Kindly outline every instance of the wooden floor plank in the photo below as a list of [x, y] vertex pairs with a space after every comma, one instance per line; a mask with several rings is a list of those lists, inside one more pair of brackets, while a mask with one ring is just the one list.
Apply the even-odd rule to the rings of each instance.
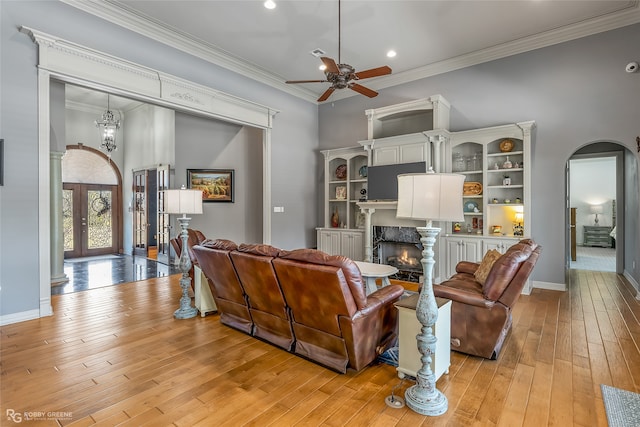
[[131, 425], [168, 426], [224, 425], [377, 426], [472, 426], [517, 425], [606, 426], [606, 416], [600, 390], [601, 383], [640, 393], [640, 302], [628, 280], [614, 274], [572, 270], [568, 292], [534, 289], [530, 295], [522, 295], [513, 310], [513, 326], [504, 343], [500, 357], [493, 361], [452, 352], [450, 370], [436, 384], [448, 399], [450, 409], [441, 417], [425, 417], [405, 407], [396, 410], [383, 403], [393, 390], [401, 399], [412, 381], [401, 382], [394, 367], [382, 364], [371, 366], [358, 373], [339, 374], [220, 324], [218, 315], [176, 321], [172, 316], [180, 297], [179, 276], [149, 280], [53, 297], [54, 316], [0, 327], [0, 411], [67, 411], [73, 413], [72, 419], [46, 420], [32, 425], [71, 426]]

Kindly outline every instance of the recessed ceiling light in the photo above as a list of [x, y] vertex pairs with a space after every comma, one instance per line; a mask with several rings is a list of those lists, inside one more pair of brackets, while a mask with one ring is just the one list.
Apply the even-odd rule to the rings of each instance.
[[322, 71], [326, 70], [326, 65], [322, 64], [319, 66], [320, 71], [321, 70]]
[[388, 58], [392, 58], [396, 56], [396, 54], [397, 54], [395, 50], [389, 50], [386, 55]]
[[268, 9], [275, 9], [276, 7], [276, 3], [272, 0], [266, 0], [264, 3], [264, 7]]

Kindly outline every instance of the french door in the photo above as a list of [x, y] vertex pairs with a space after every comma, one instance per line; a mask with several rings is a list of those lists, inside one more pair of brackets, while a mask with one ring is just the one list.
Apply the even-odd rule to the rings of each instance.
[[137, 256], [147, 257], [147, 251], [149, 240], [148, 233], [148, 229], [150, 225], [149, 220], [149, 206], [148, 189], [149, 185], [148, 178], [148, 170], [133, 171], [133, 189], [134, 201], [133, 215], [133, 253]]
[[170, 188], [171, 171], [169, 165], [162, 165], [157, 168], [157, 231], [158, 235], [157, 242], [157, 258], [158, 262], [169, 265], [170, 261], [170, 249], [171, 227], [169, 214], [165, 213], [165, 190]]
[[73, 258], [118, 253], [117, 232], [119, 205], [118, 207], [117, 185], [81, 184], [63, 183], [63, 220], [64, 258]]
[[134, 255], [148, 257], [150, 247], [154, 247], [157, 254], [155, 257], [158, 262], [165, 264], [170, 264], [170, 237], [171, 228], [169, 214], [165, 213], [164, 191], [170, 188], [171, 172], [169, 165], [160, 165], [155, 169], [148, 169], [133, 171], [133, 191], [135, 203], [133, 210], [133, 247]]

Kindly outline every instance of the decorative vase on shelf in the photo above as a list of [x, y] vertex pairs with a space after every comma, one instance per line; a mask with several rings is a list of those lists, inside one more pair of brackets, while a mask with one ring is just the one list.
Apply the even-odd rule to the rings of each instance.
[[338, 208], [336, 207], [331, 217], [331, 226], [334, 228], [338, 228], [339, 226], [339, 219]]
[[509, 169], [513, 167], [512, 163], [509, 159], [509, 156], [507, 156], [505, 161], [502, 166], [506, 169]]

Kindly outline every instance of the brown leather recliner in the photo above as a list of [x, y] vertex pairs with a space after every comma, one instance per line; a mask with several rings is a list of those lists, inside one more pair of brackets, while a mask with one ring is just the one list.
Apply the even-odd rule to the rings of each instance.
[[219, 313], [221, 323], [249, 334], [253, 333], [253, 321], [250, 313], [246, 295], [237, 275], [229, 252], [236, 250], [237, 246], [234, 242], [222, 239], [208, 240], [192, 248], [200, 267], [206, 276]]
[[248, 298], [249, 309], [254, 325], [253, 335], [266, 340], [286, 350], [291, 350], [294, 340], [288, 308], [276, 276], [272, 261], [279, 254], [280, 250], [269, 245], [259, 244], [242, 244], [230, 254], [241, 284]]
[[434, 286], [434, 296], [452, 300], [451, 319], [451, 349], [457, 351], [490, 359], [496, 359], [511, 327], [512, 319], [512, 309], [519, 297], [540, 254], [542, 247], [529, 238], [512, 245], [493, 265], [483, 286], [476, 279], [474, 275], [480, 264], [463, 261], [456, 266], [456, 274], [446, 281]]
[[299, 249], [292, 251], [282, 251], [273, 262], [285, 299], [291, 310], [292, 324], [296, 340], [295, 353], [342, 372], [348, 367], [359, 370], [367, 366], [394, 341], [397, 335], [397, 311], [393, 305], [405, 291], [401, 285], [386, 286], [367, 296], [360, 271], [353, 261], [343, 256], [334, 256], [312, 249]]

